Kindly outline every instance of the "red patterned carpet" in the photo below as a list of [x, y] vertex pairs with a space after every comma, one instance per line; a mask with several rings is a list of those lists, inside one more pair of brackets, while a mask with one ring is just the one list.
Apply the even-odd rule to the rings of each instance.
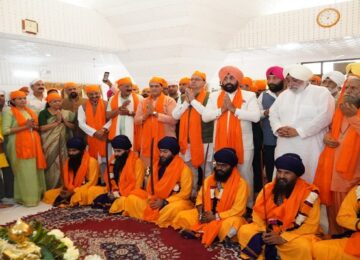
[[92, 209], [88, 207], [64, 209], [57, 208], [32, 216], [25, 218], [25, 220], [35, 219], [41, 222], [46, 228], [51, 229], [57, 228], [61, 230], [74, 241], [75, 245], [80, 249], [82, 256], [93, 254], [97, 254], [101, 256], [105, 259], [111, 259], [115, 260], [126, 259], [207, 259], [239, 259], [239, 249], [225, 249], [219, 242], [209, 248], [204, 248], [201, 244], [199, 240], [185, 240], [174, 230], [170, 228], [165, 229], [161, 229], [152, 224], [139, 221], [118, 215], [109, 215], [104, 213], [100, 210]]

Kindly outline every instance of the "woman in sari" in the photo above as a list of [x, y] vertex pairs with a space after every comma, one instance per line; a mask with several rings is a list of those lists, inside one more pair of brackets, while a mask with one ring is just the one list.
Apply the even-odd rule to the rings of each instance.
[[47, 190], [61, 187], [62, 181], [62, 166], [67, 156], [66, 143], [68, 139], [72, 137], [72, 133], [71, 129], [74, 129], [75, 114], [70, 111], [61, 109], [62, 105], [62, 98], [56, 91], [47, 96], [46, 100], [47, 100], [46, 108], [39, 113], [39, 123], [43, 148], [46, 158], [47, 166], [45, 173], [46, 186]]
[[26, 94], [21, 91], [14, 91], [10, 93], [10, 108], [3, 112], [3, 121], [2, 123], [3, 135], [8, 136], [6, 147], [6, 153], [9, 159], [14, 175], [14, 197], [15, 201], [28, 207], [37, 206], [45, 189], [44, 169], [46, 168], [46, 162], [41, 145], [41, 140], [38, 131], [38, 118], [35, 112], [26, 106]]

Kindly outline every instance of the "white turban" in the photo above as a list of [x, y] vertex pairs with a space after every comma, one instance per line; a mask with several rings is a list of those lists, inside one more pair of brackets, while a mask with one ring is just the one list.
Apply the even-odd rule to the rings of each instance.
[[6, 92], [2, 90], [0, 90], [0, 95], [6, 95]]
[[284, 77], [285, 79], [288, 74], [292, 77], [299, 80], [305, 81], [309, 81], [313, 75], [312, 71], [308, 68], [302, 65], [297, 64], [295, 65], [290, 66], [286, 68], [285, 68], [283, 72]]
[[30, 82], [30, 86], [32, 86], [39, 81], [42, 81], [42, 79], [38, 78], [36, 79], [34, 79], [34, 80]]
[[328, 78], [337, 84], [338, 87], [341, 87], [343, 84], [345, 80], [345, 75], [342, 73], [338, 71], [330, 71], [332, 72], [325, 73], [322, 77], [322, 81], [323, 81]]

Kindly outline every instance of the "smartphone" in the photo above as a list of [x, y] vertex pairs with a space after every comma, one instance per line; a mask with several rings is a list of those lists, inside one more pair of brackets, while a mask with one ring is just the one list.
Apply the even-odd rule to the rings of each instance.
[[108, 81], [109, 77], [109, 72], [104, 72], [103, 80], [102, 80], [104, 83]]

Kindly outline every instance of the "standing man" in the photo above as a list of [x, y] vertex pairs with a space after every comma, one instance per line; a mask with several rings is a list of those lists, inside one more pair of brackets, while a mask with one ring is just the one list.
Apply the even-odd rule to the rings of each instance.
[[32, 91], [28, 96], [27, 98], [28, 102], [28, 107], [35, 111], [38, 115], [39, 113], [39, 112], [45, 108], [46, 103], [44, 91], [45, 91], [45, 86], [44, 82], [40, 79], [34, 79], [30, 84], [31, 89]]
[[252, 164], [254, 152], [252, 126], [252, 122], [258, 122], [260, 119], [260, 109], [255, 94], [251, 92], [240, 89], [240, 84], [243, 78], [243, 73], [237, 67], [231, 66], [224, 66], [219, 72], [219, 77], [222, 90], [210, 94], [209, 101], [202, 116], [203, 122], [209, 122], [215, 120], [214, 131], [214, 150], [217, 151], [222, 148], [226, 147], [233, 148], [236, 152], [238, 159], [238, 169], [241, 175], [248, 183], [250, 190], [250, 194], [247, 206], [251, 207], [253, 203], [253, 169]]
[[[135, 116], [135, 124], [142, 126], [142, 131], [143, 133], [141, 141], [141, 158], [148, 167], [149, 163], [151, 150], [150, 148], [152, 139], [154, 139], [154, 145], [165, 136], [169, 136], [176, 137], [175, 128], [177, 121], [172, 116], [172, 112], [176, 106], [176, 101], [172, 98], [167, 96], [162, 92], [164, 83], [163, 79], [159, 77], [152, 77], [149, 82], [150, 92], [150, 96], [142, 101], [140, 103]], [[155, 161], [158, 157], [158, 153], [157, 149], [154, 149]]]
[[180, 79], [179, 84], [179, 90], [181, 95], [184, 95], [185, 94], [185, 90], [190, 86], [190, 78], [188, 77], [184, 77]]
[[69, 110], [74, 113], [77, 113], [79, 106], [85, 104], [87, 100], [82, 98], [81, 91], [81, 89], [79, 88], [77, 83], [73, 82], [68, 82], [64, 84], [64, 92], [67, 96], [67, 98], [64, 98], [62, 104], [62, 109], [67, 110]]
[[[175, 120], [180, 120], [179, 137], [180, 150], [187, 165], [189, 166], [193, 173], [193, 184], [192, 197], [195, 197], [198, 190], [201, 186], [203, 173], [202, 167], [205, 160], [207, 164], [205, 176], [210, 175], [212, 171], [213, 137], [213, 121], [206, 123], [203, 122], [201, 117], [205, 110], [205, 107], [209, 99], [210, 94], [206, 89], [206, 74], [199, 71], [195, 71], [192, 76], [191, 79], [190, 87], [185, 89], [185, 95], [180, 98], [176, 107], [173, 111], [172, 115]], [[205, 159], [205, 152], [208, 146], [209, 148], [208, 157]]]
[[323, 138], [331, 121], [334, 112], [335, 102], [329, 91], [322, 87], [311, 85], [309, 82], [312, 76], [311, 70], [302, 65], [293, 65], [284, 70], [284, 77], [286, 82], [287, 88], [276, 100], [270, 108], [270, 124], [273, 131], [277, 137], [277, 145], [275, 149], [275, 159], [286, 153], [297, 153], [302, 158], [306, 170], [302, 178], [311, 184], [314, 178], [319, 156], [323, 148]]
[[337, 101], [339, 93], [340, 93], [342, 86], [345, 80], [345, 75], [338, 71], [332, 71], [323, 75], [322, 78], [321, 86], [326, 87], [334, 98]]
[[109, 131], [109, 139], [112, 140], [115, 136], [122, 135], [126, 135], [130, 140], [133, 145], [134, 151], [138, 152], [140, 151], [141, 137], [141, 127], [135, 126], [134, 121], [134, 117], [137, 110], [142, 99], [142, 97], [133, 92], [133, 84], [130, 77], [125, 77], [120, 79], [116, 82], [119, 90], [110, 100], [107, 107], [107, 119], [111, 120], [111, 123]]
[[168, 86], [168, 92], [169, 96], [173, 98], [177, 103], [179, 98], [178, 88], [179, 88], [177, 84], [178, 83], [175, 83], [171, 82]]
[[278, 66], [269, 67], [266, 74], [269, 90], [264, 91], [260, 95], [258, 99], [260, 105], [263, 139], [263, 164], [265, 168], [267, 181], [271, 183], [274, 170], [274, 163], [275, 149], [277, 141], [277, 138], [274, 134], [271, 128], [269, 118], [269, 110], [272, 105], [280, 94], [284, 89], [284, 83], [283, 68]]

